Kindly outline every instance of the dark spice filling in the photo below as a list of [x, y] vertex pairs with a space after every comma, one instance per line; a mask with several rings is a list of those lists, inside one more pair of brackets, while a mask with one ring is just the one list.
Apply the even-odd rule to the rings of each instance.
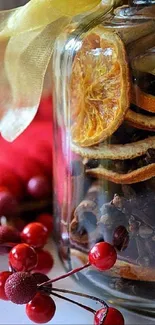
[[[107, 159], [97, 160], [95, 158], [95, 163], [93, 166], [93, 159], [89, 160], [88, 161], [86, 165], [87, 170], [88, 169], [91, 168], [95, 168], [103, 166], [105, 168], [121, 174], [123, 174], [131, 172], [137, 169], [142, 167], [147, 166], [150, 164], [155, 163], [155, 149], [148, 149], [148, 150], [145, 155], [129, 160], [131, 159], [121, 160], [105, 160]], [[95, 164], [95, 167], [91, 167], [94, 166]]]

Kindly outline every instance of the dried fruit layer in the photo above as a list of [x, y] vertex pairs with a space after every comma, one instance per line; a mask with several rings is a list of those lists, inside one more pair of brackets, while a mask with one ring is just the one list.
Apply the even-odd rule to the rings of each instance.
[[122, 160], [127, 159], [131, 159], [144, 155], [147, 151], [149, 149], [155, 149], [155, 136], [153, 136], [146, 138], [146, 139], [131, 143], [122, 145], [123, 144], [111, 144], [113, 145], [107, 144], [102, 144], [99, 146], [95, 146], [91, 148], [83, 148], [74, 144], [71, 145], [71, 149], [76, 153], [81, 155], [83, 158], [94, 159], [111, 159], [115, 160], [117, 159]]
[[122, 122], [130, 103], [129, 92], [130, 92], [129, 71], [124, 44], [116, 33], [107, 32], [102, 26], [96, 28], [88, 34], [83, 41], [81, 49], [77, 53], [74, 59], [70, 84], [70, 108], [72, 124], [71, 130], [73, 142], [83, 146], [91, 146], [101, 142], [115, 132]]
[[120, 174], [107, 169], [101, 166], [97, 168], [91, 169], [87, 169], [86, 173], [93, 177], [96, 177], [100, 179], [104, 178], [105, 179], [114, 183], [121, 184], [132, 184], [144, 181], [150, 179], [155, 176], [155, 163], [152, 163], [152, 164], [137, 169], [131, 172], [129, 172], [125, 174]]
[[[155, 281], [155, 273], [153, 268], [148, 268], [134, 264], [118, 260], [117, 260], [114, 267], [108, 272], [108, 276], [109, 275], [117, 277], [121, 277], [127, 279], [135, 280], [148, 281]], [[78, 261], [80, 265], [83, 264], [87, 263], [88, 259], [88, 255], [75, 249], [71, 249], [71, 255], [73, 259], [75, 257]]]
[[155, 116], [148, 116], [137, 113], [129, 109], [125, 117], [126, 121], [132, 126], [136, 128], [146, 130], [155, 131]]
[[155, 113], [155, 96], [148, 94], [144, 92], [136, 85], [135, 85], [133, 90], [132, 99], [132, 103], [136, 105], [144, 110]]

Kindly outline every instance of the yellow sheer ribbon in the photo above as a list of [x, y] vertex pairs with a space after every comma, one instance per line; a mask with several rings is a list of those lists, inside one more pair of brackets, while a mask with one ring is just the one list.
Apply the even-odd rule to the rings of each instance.
[[[9, 141], [13, 141], [30, 123], [33, 119], [37, 111], [43, 88], [44, 79], [51, 56], [55, 39], [61, 32], [71, 21], [73, 16], [92, 10], [99, 5], [100, 0], [32, 0], [24, 6], [13, 10], [0, 12], [0, 131], [2, 136]], [[104, 1], [105, 7], [111, 7], [113, 4], [113, 0]]]

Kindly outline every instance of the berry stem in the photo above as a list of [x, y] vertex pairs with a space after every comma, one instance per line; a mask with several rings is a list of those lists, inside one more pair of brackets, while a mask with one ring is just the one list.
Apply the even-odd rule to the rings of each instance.
[[108, 308], [108, 306], [105, 302], [105, 301], [96, 297], [92, 296], [82, 293], [80, 293], [69, 290], [64, 289], [52, 288], [52, 293], [53, 291], [60, 292], [73, 295], [80, 296], [84, 298], [87, 298], [98, 302], [102, 304], [102, 306], [103, 304], [105, 308]]
[[72, 303], [73, 304], [74, 304], [90, 312], [94, 314], [96, 313], [96, 310], [93, 309], [89, 307], [75, 301], [73, 301], [73, 300], [68, 298], [55, 293], [51, 292], [52, 295], [59, 298]]
[[63, 279], [76, 273], [90, 266], [90, 265], [89, 261], [88, 263], [81, 267], [77, 268], [76, 268], [65, 274], [50, 280], [39, 285], [38, 287], [41, 287], [45, 285], [45, 286], [47, 285]]

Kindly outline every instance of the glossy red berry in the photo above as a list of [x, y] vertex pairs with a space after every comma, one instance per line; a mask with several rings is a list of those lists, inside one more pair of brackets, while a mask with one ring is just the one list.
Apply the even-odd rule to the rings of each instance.
[[[34, 273], [33, 275], [38, 285], [42, 284], [50, 280], [48, 276], [42, 273]], [[50, 284], [42, 286], [43, 287], [38, 287], [38, 292], [45, 294], [51, 295], [52, 287], [52, 283], [50, 283]]]
[[7, 298], [5, 291], [5, 286], [6, 280], [10, 277], [8, 276], [12, 275], [12, 272], [6, 271], [2, 272], [0, 274], [0, 299], [4, 300], [8, 300], [8, 296]]
[[37, 218], [36, 221], [44, 225], [48, 230], [48, 234], [50, 234], [53, 230], [54, 223], [53, 222], [53, 217], [52, 215], [47, 213], [42, 213], [44, 214], [40, 214]]
[[35, 297], [26, 305], [26, 313], [30, 320], [36, 323], [46, 323], [50, 321], [53, 317], [55, 313], [56, 309], [56, 307], [55, 303], [53, 299], [47, 295], [41, 294], [42, 293], [37, 293]]
[[23, 243], [25, 244], [19, 244], [12, 248], [12, 249], [9, 254], [9, 262], [12, 268], [17, 271], [29, 271], [33, 269], [37, 264], [38, 260], [37, 254], [33, 247], [29, 246], [30, 245]]
[[38, 199], [43, 199], [49, 196], [51, 192], [51, 187], [49, 182], [46, 176], [45, 176], [39, 175], [41, 176], [36, 176], [30, 179], [27, 185], [27, 190], [30, 196], [31, 195], [33, 198]]
[[20, 239], [20, 235], [19, 233], [14, 227], [6, 225], [2, 225], [4, 226], [0, 226], [0, 244], [3, 244], [9, 242], [15, 243], [19, 243], [21, 241]]
[[115, 308], [109, 307], [108, 309], [104, 308], [100, 309], [101, 310], [96, 311], [94, 318], [94, 325], [124, 325], [124, 319], [121, 313], [116, 309]]
[[[36, 272], [37, 273], [33, 273], [33, 275], [37, 283], [37, 284], [41, 284], [50, 280], [48, 276], [42, 273]], [[49, 285], [52, 287], [52, 284]]]
[[89, 253], [89, 263], [93, 266], [95, 266], [98, 270], [103, 271], [112, 268], [115, 263], [117, 258], [117, 254], [115, 248], [110, 244], [106, 242], [100, 242], [96, 244], [95, 244]]
[[37, 265], [34, 269], [33, 271], [38, 272], [44, 273], [45, 274], [49, 273], [53, 266], [54, 262], [52, 255], [47, 251], [43, 250], [41, 250], [37, 252], [38, 254], [38, 261]]
[[25, 226], [21, 234], [21, 237], [22, 241], [36, 248], [42, 248], [46, 244], [48, 237], [48, 231], [46, 227], [42, 224], [37, 222], [33, 222]]
[[5, 284], [5, 292], [8, 299], [9, 300], [16, 304], [25, 304], [32, 300], [35, 295], [36, 295], [37, 291], [37, 283], [35, 277], [29, 273], [27, 272], [16, 272], [9, 276]]

